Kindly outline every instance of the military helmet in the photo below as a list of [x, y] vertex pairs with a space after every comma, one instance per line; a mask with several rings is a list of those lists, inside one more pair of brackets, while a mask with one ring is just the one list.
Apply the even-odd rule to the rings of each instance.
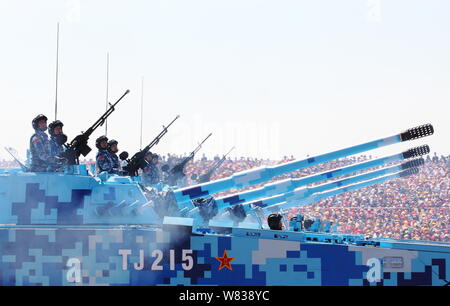
[[39, 115], [35, 117], [32, 121], [32, 125], [35, 130], [39, 129], [38, 128], [38, 122], [42, 120], [43, 120], [47, 121], [48, 119], [45, 115], [41, 114], [39, 114]]
[[54, 128], [57, 128], [55, 127], [60, 126], [61, 128], [65, 125], [59, 120], [57, 120], [53, 121], [53, 122], [49, 124], [48, 129], [49, 127], [49, 132], [51, 136], [54, 136]]
[[108, 141], [108, 147], [110, 147], [115, 144], [116, 146], [118, 143], [118, 141], [114, 139], [112, 139]]
[[[108, 147], [107, 147], [109, 152], [113, 152], [111, 150], [111, 148], [113, 145], [117, 145], [118, 143], [118, 141], [114, 139], [112, 139], [108, 141]], [[115, 151], [114, 153], [116, 153]]]
[[103, 149], [100, 147], [100, 143], [104, 141], [108, 142], [108, 138], [104, 135], [99, 137], [96, 139], [96, 146], [99, 150]]
[[275, 213], [268, 215], [267, 221], [270, 229], [273, 230], [279, 230], [283, 229], [280, 227], [280, 222], [282, 219], [282, 215]]

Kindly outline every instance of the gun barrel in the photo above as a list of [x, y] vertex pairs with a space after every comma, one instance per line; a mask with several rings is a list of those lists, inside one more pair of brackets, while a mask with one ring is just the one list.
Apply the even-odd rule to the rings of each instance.
[[163, 130], [150, 142], [150, 144], [145, 147], [142, 151], [148, 151], [159, 142], [162, 137], [168, 132], [168, 128], [177, 120], [180, 118], [180, 115], [177, 115], [167, 126], [163, 126]]
[[352, 191], [386, 182], [386, 181], [399, 178], [405, 177], [416, 174], [420, 171], [416, 168], [412, 168], [398, 173], [389, 175], [382, 177], [359, 183], [348, 186], [330, 191], [311, 196], [303, 200], [296, 202], [297, 201], [281, 203], [266, 207], [262, 209], [264, 215], [295, 207], [302, 206], [320, 201], [322, 199], [337, 195], [350, 191]]
[[236, 148], [234, 146], [224, 155], [223, 156], [212, 168], [213, 170], [214, 171], [221, 166], [221, 164], [225, 161], [227, 156]]
[[272, 197], [243, 204], [246, 211], [250, 211], [254, 207], [264, 208], [279, 203], [284, 202], [301, 201], [318, 193], [353, 184], [383, 176], [385, 175], [398, 173], [402, 171], [414, 168], [418, 168], [424, 164], [424, 158], [421, 158], [413, 160], [391, 167], [389, 167], [366, 173], [354, 176], [337, 181], [316, 186], [315, 187], [298, 189]]
[[234, 149], [236, 147], [232, 147], [222, 158], [213, 165], [209, 171], [205, 174], [207, 178], [208, 179], [203, 182], [201, 180], [200, 183], [203, 183], [209, 181], [210, 178], [215, 171], [225, 162], [226, 158], [230, 152], [231, 153]]
[[92, 149], [88, 146], [88, 140], [90, 136], [99, 126], [103, 125], [106, 120], [112, 113], [115, 110], [115, 106], [131, 91], [126, 89], [126, 92], [97, 120], [89, 129], [77, 136], [67, 145], [65, 145], [67, 149], [62, 155], [67, 159], [67, 165], [74, 165], [79, 163], [79, 159], [80, 155], [87, 156]]
[[112, 105], [110, 107], [93, 125], [89, 128], [85, 134], [89, 137], [98, 127], [103, 125], [108, 117], [110, 116], [115, 109], [115, 107], [126, 95], [130, 93], [130, 91], [128, 88], [123, 95]]
[[174, 122], [180, 118], [180, 115], [177, 115], [169, 124], [166, 128], [165, 126], [165, 129], [168, 129]]
[[212, 133], [210, 133], [197, 147], [191, 154], [193, 156], [200, 150], [202, 146], [207, 140], [211, 135], [212, 137]]
[[188, 162], [194, 158], [195, 154], [199, 151], [203, 144], [212, 134], [211, 132], [190, 154], [189, 156], [185, 158], [179, 163], [174, 166], [170, 171], [172, 177], [171, 178], [171, 183], [174, 184], [180, 175], [184, 175], [183, 171], [185, 166]]
[[160, 132], [145, 148], [134, 154], [132, 158], [128, 161], [128, 163], [124, 168], [124, 169], [128, 175], [133, 176], [137, 176], [139, 168], [143, 168], [145, 163], [145, 159], [144, 161], [145, 156], [150, 149], [157, 144], [158, 144], [162, 137], [168, 132], [168, 128], [181, 116], [177, 115], [167, 126], [163, 126], [163, 131]]
[[431, 124], [427, 124], [413, 128], [399, 134], [339, 150], [309, 158], [290, 162], [272, 167], [264, 167], [242, 172], [236, 173], [230, 177], [214, 181], [179, 189], [174, 191], [177, 203], [190, 206], [189, 201], [202, 197], [208, 196], [231, 188], [242, 188], [247, 186], [264, 182], [276, 176], [340, 158], [395, 144], [401, 142], [428, 136], [433, 134], [434, 130]]
[[365, 162], [356, 164], [341, 168], [297, 179], [290, 179], [268, 184], [260, 188], [216, 199], [218, 209], [222, 209], [231, 206], [247, 202], [262, 197], [268, 197], [291, 191], [297, 188], [322, 181], [350, 174], [359, 171], [367, 170], [371, 168], [388, 164], [404, 160], [405, 158], [416, 157], [430, 153], [430, 148], [426, 145], [408, 150], [402, 153]]
[[229, 155], [235, 148], [235, 146], [234, 146], [223, 156], [225, 157]]

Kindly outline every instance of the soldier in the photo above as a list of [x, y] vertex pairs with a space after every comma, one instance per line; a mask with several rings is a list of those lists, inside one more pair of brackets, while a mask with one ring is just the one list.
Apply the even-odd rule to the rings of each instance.
[[109, 154], [107, 148], [108, 150], [108, 138], [105, 136], [100, 136], [100, 137], [96, 139], [96, 146], [99, 150], [96, 156], [96, 174], [98, 174], [105, 171], [109, 173], [112, 171], [112, 162]]
[[281, 214], [273, 213], [268, 216], [267, 221], [268, 224], [270, 229], [273, 230], [282, 230], [283, 228], [282, 218], [283, 218]]
[[46, 172], [50, 163], [54, 162], [55, 160], [51, 155], [50, 148], [50, 144], [48, 136], [45, 132], [47, 129], [47, 117], [41, 114], [32, 119], [32, 125], [35, 131], [35, 132], [30, 139], [31, 165], [29, 169], [33, 172]]
[[145, 157], [147, 164], [143, 169], [142, 177], [145, 185], [152, 185], [156, 184], [160, 182], [160, 177], [158, 171], [157, 165], [159, 161], [159, 156], [150, 152], [148, 152]]
[[54, 162], [49, 164], [49, 172], [58, 172], [62, 170], [64, 163], [64, 159], [62, 158], [62, 154], [64, 151], [64, 144], [67, 140], [67, 136], [63, 134], [63, 130], [62, 129], [64, 125], [61, 121], [57, 120], [50, 123], [49, 128], [49, 133], [51, 137], [50, 140], [50, 150], [51, 156], [55, 158]]
[[108, 141], [108, 151], [112, 164], [112, 168], [110, 172], [108, 173], [113, 174], [119, 174], [120, 169], [120, 165], [119, 158], [117, 155], [118, 151], [119, 151], [118, 146], [118, 141], [117, 141], [113, 139]]

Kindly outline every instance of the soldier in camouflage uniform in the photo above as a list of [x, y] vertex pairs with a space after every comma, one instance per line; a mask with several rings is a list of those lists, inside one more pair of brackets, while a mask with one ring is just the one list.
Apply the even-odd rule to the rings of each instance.
[[112, 168], [109, 173], [112, 174], [119, 174], [120, 169], [120, 165], [119, 158], [117, 155], [118, 150], [119, 152], [118, 145], [118, 141], [117, 141], [113, 139], [108, 142], [108, 151], [112, 164]]
[[99, 150], [96, 156], [96, 174], [98, 174], [105, 171], [109, 173], [112, 171], [112, 164], [113, 164], [108, 151], [108, 139], [106, 136], [102, 136], [96, 139], [96, 146]]
[[147, 161], [147, 166], [143, 168], [142, 177], [144, 184], [148, 186], [148, 185], [152, 185], [156, 184], [160, 182], [160, 178], [158, 170], [157, 165], [159, 161], [159, 156], [150, 152], [148, 152], [145, 157], [146, 163]]
[[63, 134], [63, 130], [62, 129], [64, 125], [61, 121], [57, 120], [50, 123], [49, 128], [49, 133], [51, 137], [50, 140], [50, 148], [51, 156], [55, 158], [54, 162], [50, 163], [48, 170], [51, 172], [58, 172], [63, 171], [64, 161], [62, 157], [62, 153], [64, 152], [64, 148], [63, 144], [67, 141], [67, 136]]
[[35, 133], [31, 136], [30, 141], [30, 145], [31, 161], [30, 170], [33, 172], [47, 172], [50, 163], [55, 162], [55, 160], [51, 154], [50, 144], [48, 136], [45, 132], [47, 129], [47, 117], [41, 114], [32, 120], [32, 125], [35, 131]]

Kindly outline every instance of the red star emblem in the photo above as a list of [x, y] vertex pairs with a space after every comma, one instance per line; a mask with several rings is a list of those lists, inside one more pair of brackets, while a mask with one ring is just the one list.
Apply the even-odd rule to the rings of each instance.
[[224, 269], [222, 268], [226, 267], [230, 270], [232, 270], [231, 263], [236, 257], [228, 257], [227, 251], [225, 249], [222, 257], [216, 257], [214, 258], [220, 262], [219, 270]]

